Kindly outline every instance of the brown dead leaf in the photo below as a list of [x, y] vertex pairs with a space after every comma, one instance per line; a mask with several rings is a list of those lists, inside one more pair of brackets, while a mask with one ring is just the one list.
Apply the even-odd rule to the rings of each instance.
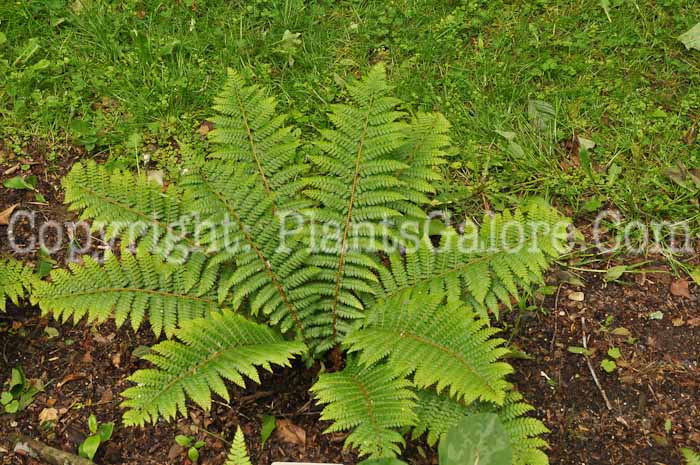
[[63, 378], [57, 385], [59, 389], [67, 383], [86, 378], [86, 375], [81, 373], [72, 373]]
[[683, 137], [683, 141], [688, 145], [690, 145], [694, 144], [697, 139], [697, 128], [694, 126], [687, 131]]
[[305, 430], [286, 419], [277, 419], [277, 435], [286, 443], [297, 445], [306, 445], [306, 434]]
[[39, 419], [40, 423], [43, 423], [51, 421], [57, 421], [58, 419], [58, 410], [54, 408], [44, 408], [39, 414]]
[[102, 394], [100, 399], [98, 403], [100, 404], [104, 404], [109, 403], [113, 401], [114, 396], [113, 392], [109, 389], [106, 389]]
[[687, 325], [693, 327], [700, 327], [700, 318], [692, 318], [687, 321]]
[[214, 125], [212, 122], [208, 121], [203, 121], [200, 126], [198, 130], [199, 134], [203, 136], [205, 136], [214, 129]]
[[117, 368], [120, 368], [121, 360], [121, 354], [122, 353], [118, 352], [114, 354], [111, 360], [113, 365]]
[[1, 212], [0, 213], [0, 225], [8, 225], [13, 212], [17, 207], [20, 204], [14, 204], [9, 207]]
[[672, 295], [686, 298], [690, 298], [688, 279], [679, 279], [671, 283], [670, 291]]

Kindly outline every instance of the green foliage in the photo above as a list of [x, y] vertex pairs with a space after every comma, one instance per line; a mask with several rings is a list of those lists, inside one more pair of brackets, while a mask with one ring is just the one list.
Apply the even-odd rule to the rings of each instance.
[[25, 375], [21, 367], [16, 367], [11, 370], [11, 377], [6, 381], [7, 389], [0, 392], [0, 404], [5, 412], [10, 414], [22, 411], [28, 407], [33, 402], [36, 395], [43, 390], [43, 386], [39, 380], [28, 380]]
[[214, 313], [208, 318], [188, 320], [174, 333], [179, 341], [170, 340], [159, 343], [152, 348], [152, 353], [143, 357], [158, 367], [138, 371], [129, 378], [136, 385], [123, 392], [124, 401], [121, 405], [129, 410], [123, 416], [126, 425], [143, 425], [147, 422], [156, 422], [158, 418], [172, 419], [180, 412], [186, 414], [186, 395], [204, 409], [210, 409], [212, 392], [228, 400], [228, 393], [224, 380], [230, 381], [240, 386], [245, 386], [244, 376], [259, 383], [257, 367], [271, 371], [271, 364], [287, 365], [293, 356], [304, 352], [304, 345], [298, 342], [286, 341], [269, 327], [255, 323], [229, 311]]
[[239, 426], [236, 432], [230, 452], [224, 465], [252, 465], [249, 458], [245, 442], [245, 438], [242, 431]]
[[19, 260], [11, 259], [0, 259], [0, 311], [4, 312], [6, 309], [6, 302], [8, 298], [14, 305], [18, 305], [21, 299], [29, 295], [38, 281], [32, 269]]
[[199, 450], [205, 446], [205, 442], [200, 440], [198, 442], [194, 437], [182, 435], [178, 435], [175, 439], [176, 443], [182, 447], [187, 448], [187, 455], [189, 459], [192, 463], [197, 463], [199, 459], [200, 454]]
[[510, 440], [498, 416], [492, 413], [481, 413], [463, 417], [447, 434], [440, 444], [439, 451], [440, 465], [462, 465], [466, 464], [495, 465], [512, 465], [512, 453]]
[[499, 330], [488, 325], [488, 320], [478, 318], [459, 301], [446, 301], [444, 290], [422, 285], [401, 292], [386, 300], [380, 300], [369, 311], [361, 329], [350, 334], [344, 341], [350, 352], [360, 352], [359, 363], [371, 366], [386, 358], [387, 365], [397, 372], [412, 373], [415, 386], [426, 388], [435, 385], [438, 392], [448, 389], [450, 396], [470, 403], [477, 399], [502, 404], [508, 384], [504, 379], [512, 370], [511, 365], [497, 361], [509, 352], [501, 345], [506, 341], [493, 337]]
[[686, 448], [681, 448], [681, 452], [686, 462], [686, 465], [700, 465], [700, 454], [697, 453], [690, 449]]
[[462, 299], [484, 318], [488, 319], [488, 310], [499, 315], [499, 304], [511, 308], [511, 297], [518, 297], [522, 289], [529, 289], [534, 285], [543, 282], [543, 275], [551, 260], [563, 252], [567, 240], [566, 221], [554, 210], [540, 201], [534, 200], [524, 205], [522, 209], [484, 217], [481, 227], [471, 222], [464, 225], [464, 235], [449, 228], [442, 232], [439, 245], [434, 247], [429, 237], [423, 237], [420, 242], [407, 250], [404, 257], [397, 252], [389, 256], [391, 264], [388, 270], [380, 267], [381, 288], [377, 295], [388, 297], [419, 285], [428, 284], [445, 288], [448, 301]]
[[[96, 231], [105, 228], [105, 240], [123, 239], [127, 244], [141, 240], [141, 248], [175, 261], [183, 259], [181, 248], [177, 247], [184, 233], [174, 227], [182, 218], [184, 211], [174, 188], [165, 189], [156, 182], [140, 174], [136, 175], [118, 170], [111, 172], [104, 166], [90, 161], [84, 164], [77, 163], [63, 180], [65, 191], [65, 201], [70, 211], [81, 211], [80, 219], [92, 219], [92, 230]], [[183, 244], [192, 248], [191, 243]]]
[[175, 265], [165, 262], [157, 256], [147, 254], [140, 249], [134, 256], [125, 249], [121, 254], [121, 260], [108, 253], [102, 265], [89, 257], [84, 257], [82, 265], [70, 264], [69, 270], [54, 270], [51, 275], [51, 283], [43, 282], [38, 285], [35, 296], [44, 313], [52, 312], [55, 317], [65, 321], [72, 317], [76, 323], [87, 315], [88, 321], [103, 322], [113, 315], [118, 326], [129, 320], [135, 330], [146, 319], [157, 336], [163, 331], [168, 336], [172, 335], [176, 327], [188, 320], [201, 317], [219, 309], [216, 298], [211, 289], [213, 283], [207, 283], [197, 267], [197, 260], [192, 260], [183, 265]]
[[444, 438], [447, 433], [464, 418], [471, 415], [482, 413], [494, 413], [498, 415], [509, 437], [513, 456], [513, 465], [545, 465], [549, 463], [546, 455], [542, 451], [548, 444], [538, 436], [549, 431], [540, 420], [524, 416], [534, 408], [523, 402], [520, 394], [514, 391], [509, 391], [507, 395], [503, 406], [481, 402], [466, 405], [447, 396], [438, 394], [432, 390], [421, 390], [417, 392], [416, 414], [418, 418], [416, 425], [411, 436], [416, 439], [427, 433], [428, 444], [433, 445]]
[[78, 450], [79, 456], [92, 460], [96, 454], [100, 446], [111, 438], [114, 427], [114, 423], [109, 423], [99, 424], [94, 414], [91, 414], [88, 420], [88, 425], [90, 434], [80, 445]]
[[412, 383], [404, 378], [401, 373], [387, 366], [363, 366], [350, 358], [344, 371], [322, 375], [311, 390], [325, 407], [320, 419], [334, 421], [333, 425], [327, 429], [326, 433], [348, 430], [353, 430], [345, 441], [345, 445], [356, 447], [364, 455], [368, 455], [372, 458], [391, 457], [399, 453], [399, 444], [404, 444], [404, 439], [396, 429], [416, 425], [416, 416], [413, 410], [415, 395], [410, 388]]

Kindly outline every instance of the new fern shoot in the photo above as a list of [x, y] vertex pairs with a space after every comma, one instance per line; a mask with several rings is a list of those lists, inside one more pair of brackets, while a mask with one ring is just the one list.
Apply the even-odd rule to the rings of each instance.
[[[514, 464], [545, 464], [544, 424], [526, 415], [530, 409], [506, 379], [513, 369], [504, 359], [509, 350], [491, 321], [518, 296], [530, 290], [565, 245], [567, 221], [542, 201], [525, 202], [520, 209], [467, 222], [463, 234], [448, 225], [430, 229], [429, 209], [435, 207], [436, 186], [450, 150], [449, 124], [442, 115], [433, 113], [407, 114], [392, 93], [381, 64], [363, 78], [348, 84], [345, 102], [329, 106], [328, 125], [309, 141], [287, 122], [266, 90], [248, 83], [234, 70], [215, 102], [214, 130], [209, 134], [213, 150], [206, 157], [183, 153], [184, 173], [165, 189], [141, 175], [108, 169], [93, 162], [76, 165], [64, 181], [67, 205], [123, 243], [121, 253], [53, 272], [50, 280], [35, 284], [33, 294], [44, 312], [65, 320], [114, 321], [137, 328], [144, 324], [166, 339], [154, 346], [148, 358], [152, 365], [131, 375], [132, 386], [123, 392], [124, 424], [134, 426], [187, 414], [188, 399], [208, 410], [214, 395], [228, 399], [228, 385], [259, 381], [259, 370], [289, 364], [292, 359], [331, 360], [311, 390], [324, 407], [322, 418], [333, 422], [328, 431], [350, 431], [346, 443], [368, 458], [398, 457], [407, 437], [426, 436], [433, 445], [464, 416], [482, 412], [498, 415], [511, 439]], [[246, 463], [240, 436], [229, 463]], [[19, 288], [3, 292], [15, 297]]]

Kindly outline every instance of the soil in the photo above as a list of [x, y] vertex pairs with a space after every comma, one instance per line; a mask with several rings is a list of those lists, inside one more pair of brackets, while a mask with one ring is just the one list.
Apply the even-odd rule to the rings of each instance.
[[[547, 282], [558, 291], [538, 302], [542, 310], [508, 314], [503, 321], [504, 333], [528, 358], [511, 359], [515, 367], [514, 383], [536, 408], [534, 414], [549, 426], [550, 460], [554, 465], [643, 464], [681, 465], [680, 446], [700, 450], [700, 288], [690, 283], [687, 294], [668, 268], [659, 264], [653, 273], [625, 274], [618, 282], [606, 283], [600, 273], [581, 273], [582, 286], [571, 285], [571, 271], [553, 270]], [[128, 374], [146, 365], [133, 353], [155, 341], [147, 330], [116, 329], [111, 322], [99, 327], [63, 325], [41, 316], [37, 309], [9, 306], [7, 314], [0, 314], [0, 381], [8, 379], [12, 367], [21, 366], [29, 379], [41, 380], [45, 388], [27, 409], [15, 415], [0, 415], [0, 464], [37, 464], [36, 460], [13, 453], [3, 437], [12, 432], [20, 432], [67, 451], [75, 451], [87, 433], [87, 417], [94, 412], [100, 422], [115, 422], [115, 436], [98, 451], [96, 464], [189, 464], [186, 450], [175, 444], [174, 437], [180, 433], [205, 441], [199, 463], [211, 465], [222, 464], [237, 426], [245, 432], [253, 463], [266, 465], [275, 460], [357, 464], [357, 455], [343, 448], [344, 434], [322, 435], [328, 424], [319, 420], [320, 409], [307, 393], [319, 370], [299, 365], [264, 375], [261, 387], [251, 383], [247, 389], [231, 387], [231, 402], [218, 401], [209, 414], [192, 407], [190, 417], [139, 429], [120, 427], [119, 393], [129, 385]], [[46, 205], [37, 205], [32, 191], [13, 191], [0, 187], [0, 211], [16, 203], [39, 211], [41, 219], [72, 219], [59, 205], [62, 199], [58, 181], [81, 152], [69, 150], [50, 171], [37, 149], [29, 170], [39, 178], [38, 189], [47, 199]], [[261, 423], [268, 414], [298, 433], [295, 438], [276, 433], [262, 446], [260, 439]], [[436, 451], [420, 444], [409, 446], [403, 459], [416, 465], [437, 464]], [[620, 350], [615, 370], [607, 374], [600, 365], [612, 347]], [[589, 358], [601, 386], [596, 385], [584, 355], [569, 350], [581, 347], [586, 334]], [[50, 427], [40, 426], [39, 415], [53, 408], [58, 417]], [[6, 242], [6, 227], [0, 225], [0, 254], [10, 252]], [[36, 226], [25, 228], [26, 239], [36, 232]], [[0, 183], [9, 166], [0, 164]], [[606, 408], [603, 391], [609, 400], [611, 409]], [[26, 257], [36, 259], [36, 251]]]

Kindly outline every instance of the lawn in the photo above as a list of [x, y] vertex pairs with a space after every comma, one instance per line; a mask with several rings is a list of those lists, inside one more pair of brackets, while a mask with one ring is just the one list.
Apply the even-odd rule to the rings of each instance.
[[[85, 146], [90, 156], [106, 155], [130, 167], [141, 163], [146, 149], [155, 163], [167, 166], [174, 155], [169, 140], [201, 146], [197, 131], [229, 66], [238, 68], [279, 93], [293, 123], [304, 131], [325, 124], [321, 108], [340, 97], [343, 83], [378, 61], [385, 61], [398, 95], [410, 110], [442, 111], [453, 125], [455, 152], [450, 170], [449, 192], [440, 199], [467, 213], [485, 207], [500, 210], [518, 203], [521, 196], [545, 196], [577, 216], [590, 214], [606, 207], [619, 208], [627, 219], [666, 219], [688, 221], [698, 229], [698, 185], [673, 173], [700, 167], [700, 147], [694, 143], [700, 102], [700, 52], [687, 50], [677, 38], [700, 18], [700, 4], [691, 0], [637, 1], [482, 1], [302, 2], [297, 0], [232, 2], [198, 1], [159, 2], [149, 1], [102, 2], [49, 0], [5, 2], [0, 7], [0, 113], [5, 151], [19, 155], [29, 139], [40, 139], [56, 158], [61, 152], [52, 148], [64, 142]], [[597, 144], [582, 161], [565, 142], [576, 134]], [[538, 129], [538, 115], [528, 111], [530, 101], [547, 102], [544, 113], [554, 123]]]

